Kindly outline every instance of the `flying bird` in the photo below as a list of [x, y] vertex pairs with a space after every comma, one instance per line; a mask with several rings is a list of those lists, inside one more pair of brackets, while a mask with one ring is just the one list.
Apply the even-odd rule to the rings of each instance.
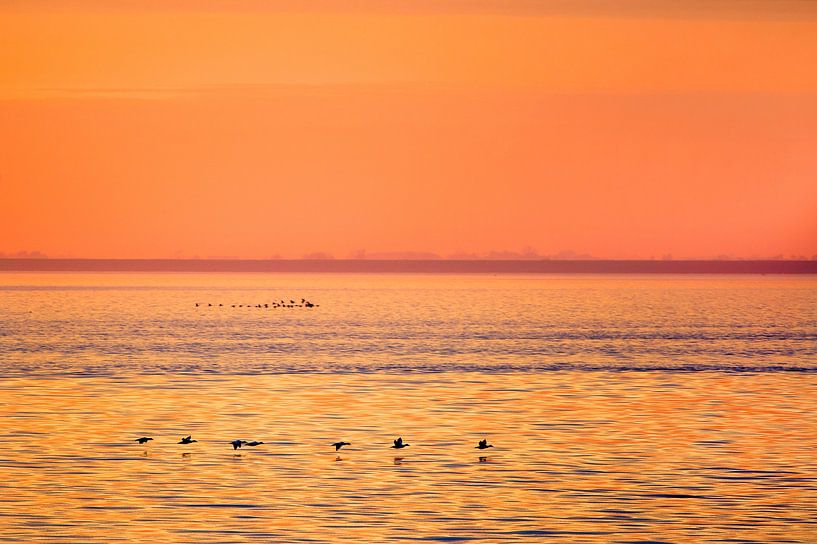
[[244, 442], [244, 446], [245, 445], [252, 447], [264, 444], [264, 442], [260, 441], [252, 441], [248, 442]]
[[242, 445], [247, 444], [247, 442], [245, 441], [237, 439], [229, 443], [233, 446], [234, 450], [236, 450], [242, 447]]
[[347, 445], [351, 445], [351, 443], [343, 441], [339, 441], [341, 442], [337, 442], [330, 445], [334, 446], [336, 449], [336, 451], [340, 450], [343, 446]]
[[150, 437], [141, 437], [134, 440], [140, 444], [144, 444], [149, 441], [151, 441], [154, 439]]
[[493, 445], [491, 445], [487, 444], [487, 439], [482, 439], [484, 440], [479, 441], [478, 446], [475, 447], [475, 449], [485, 449], [493, 447]]
[[189, 444], [197, 442], [197, 440], [192, 439], [192, 436], [186, 436], [188, 437], [184, 437], [177, 443], [180, 444]]
[[393, 440], [394, 444], [391, 448], [397, 449], [401, 449], [410, 445], [411, 444], [405, 443], [404, 444], [402, 437], [398, 437], [400, 438]]

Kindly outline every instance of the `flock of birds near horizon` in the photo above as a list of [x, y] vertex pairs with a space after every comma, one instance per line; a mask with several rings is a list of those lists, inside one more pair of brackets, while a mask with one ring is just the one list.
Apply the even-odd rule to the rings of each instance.
[[[243, 446], [254, 447], [266, 444], [262, 441], [249, 441], [237, 439], [227, 442], [236, 450], [241, 449]], [[411, 445], [403, 441], [402, 437], [399, 437], [393, 441], [392, 449], [402, 449]], [[187, 445], [199, 442], [192, 438], [192, 434], [181, 438], [177, 444]], [[475, 449], [484, 450], [495, 446], [487, 443], [487, 438], [479, 441]], [[339, 441], [329, 445], [334, 447], [336, 452], [340, 450], [345, 446], [350, 446], [351, 442]], [[152, 437], [143, 436], [134, 440], [142, 445], [154, 440]], [[480, 461], [486, 460], [481, 456]]]
[[[301, 297], [300, 304], [293, 300], [286, 301], [282, 299], [278, 302], [258, 304], [231, 304], [230, 307], [234, 308], [238, 307], [257, 308], [308, 308], [319, 307], [319, 305], [311, 302]], [[222, 303], [217, 304], [207, 303], [205, 307], [222, 307], [227, 306]], [[204, 303], [195, 302], [195, 307], [204, 307]]]

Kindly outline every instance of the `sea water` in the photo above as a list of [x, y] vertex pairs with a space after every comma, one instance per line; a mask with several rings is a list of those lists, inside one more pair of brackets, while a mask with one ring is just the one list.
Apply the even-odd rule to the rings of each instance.
[[[669, 276], [206, 274], [112, 274], [0, 273], [0, 540], [27, 542], [311, 542], [342, 541], [619, 542], [817, 542], [817, 278], [810, 276]], [[233, 439], [264, 441], [264, 445], [233, 450]], [[399, 451], [389, 447], [398, 435], [412, 445]], [[340, 439], [352, 443], [337, 453], [330, 444]], [[187, 434], [199, 441], [188, 446], [176, 443]], [[483, 451], [474, 448], [485, 437], [494, 447]], [[155, 439], [142, 447], [133, 440], [144, 435]]]

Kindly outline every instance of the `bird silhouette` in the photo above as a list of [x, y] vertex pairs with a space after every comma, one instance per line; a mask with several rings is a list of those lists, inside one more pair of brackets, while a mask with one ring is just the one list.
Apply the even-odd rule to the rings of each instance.
[[184, 437], [177, 443], [180, 444], [189, 444], [197, 442], [197, 440], [192, 439], [192, 436], [186, 436], [188, 437]]
[[411, 444], [405, 443], [404, 444], [402, 437], [399, 437], [393, 441], [394, 443], [393, 447], [391, 448], [397, 449], [401, 449], [410, 445]]
[[248, 442], [241, 440], [237, 439], [229, 443], [233, 446], [234, 450], [236, 450], [242, 447], [242, 445], [246, 444]]
[[264, 442], [258, 441], [252, 441], [248, 442], [244, 442], [244, 445], [248, 446], [253, 447], [264, 444]]
[[151, 441], [154, 439], [150, 437], [141, 437], [134, 440], [140, 444], [144, 444], [149, 441]]
[[493, 445], [491, 445], [487, 444], [487, 439], [482, 439], [484, 440], [479, 441], [478, 445], [474, 448], [477, 449], [485, 449], [493, 447]]
[[337, 442], [332, 444], [330, 444], [336, 448], [336, 451], [340, 450], [344, 445], [351, 445], [351, 443], [343, 441], [341, 441]]

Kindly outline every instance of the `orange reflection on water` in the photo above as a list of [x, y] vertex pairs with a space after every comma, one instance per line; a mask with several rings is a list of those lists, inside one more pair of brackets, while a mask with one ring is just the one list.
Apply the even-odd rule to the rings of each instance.
[[[0, 487], [0, 540], [94, 542], [362, 541], [468, 539], [491, 542], [556, 540], [595, 543], [653, 541], [685, 542], [815, 540], [817, 421], [817, 360], [813, 316], [817, 307], [817, 285], [813, 278], [472, 276], [181, 274], [6, 274], [0, 283]], [[321, 303], [314, 311], [195, 306], [195, 302], [253, 303], [298, 296]], [[233, 450], [233, 439], [264, 441], [264, 445]], [[398, 435], [412, 445], [399, 451], [389, 447]], [[496, 446], [485, 452], [474, 448], [483, 437]], [[338, 452], [330, 445], [340, 439], [352, 443]], [[133, 440], [141, 435], [156, 439], [142, 447]], [[187, 434], [199, 442], [177, 444]]]
[[[75, 541], [109, 541], [112, 534], [123, 540], [222, 542], [255, 537], [262, 540], [328, 539], [377, 541], [415, 537], [461, 536], [489, 540], [535, 540], [560, 537], [569, 542], [610, 542], [613, 538], [631, 540], [711, 541], [737, 536], [764, 541], [785, 537], [808, 541], [817, 503], [813, 454], [817, 439], [815, 380], [812, 376], [783, 373], [750, 375], [641, 373], [635, 374], [555, 372], [495, 376], [448, 373], [415, 376], [314, 374], [265, 376], [11, 379], [2, 383], [3, 461], [0, 472], [7, 490], [0, 502], [0, 534], [30, 541], [49, 535]], [[265, 445], [234, 452], [228, 442], [236, 438], [263, 440]], [[473, 446], [484, 436], [495, 445], [487, 459]], [[413, 445], [396, 455], [389, 447], [397, 434]], [[330, 443], [339, 439], [350, 441], [340, 460]], [[200, 442], [178, 446], [178, 437], [190, 434]], [[132, 441], [143, 434], [156, 438], [145, 447]]]

